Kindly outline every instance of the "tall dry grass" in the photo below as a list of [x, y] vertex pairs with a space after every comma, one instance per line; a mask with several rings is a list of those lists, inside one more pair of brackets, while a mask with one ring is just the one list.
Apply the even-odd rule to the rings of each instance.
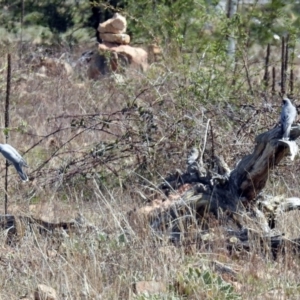
[[[279, 98], [270, 98], [270, 106], [266, 106], [259, 93], [260, 84], [252, 83], [258, 92], [254, 96], [249, 93], [245, 77], [245, 69], [241, 67], [235, 86], [231, 85], [234, 71], [221, 64], [211, 71], [208, 64], [192, 75], [188, 66], [167, 59], [159, 65], [153, 66], [148, 73], [126, 78], [124, 84], [117, 84], [109, 77], [95, 82], [85, 79], [84, 70], [75, 70], [73, 76], [38, 76], [28, 62], [18, 60], [16, 48], [1, 48], [0, 68], [2, 76], [0, 82], [2, 99], [5, 85], [5, 53], [12, 52], [11, 125], [9, 143], [22, 152], [30, 167], [28, 173], [31, 181], [22, 185], [13, 169], [9, 169], [9, 213], [38, 217], [52, 222], [69, 221], [76, 218], [80, 212], [90, 226], [81, 228], [76, 235], [59, 230], [52, 234], [40, 234], [38, 228], [23, 228], [18, 240], [11, 246], [6, 243], [7, 231], [1, 231], [0, 268], [1, 299], [19, 299], [24, 296], [30, 297], [38, 284], [43, 283], [56, 289], [60, 299], [298, 299], [298, 258], [292, 254], [280, 255], [275, 261], [269, 252], [262, 253], [259, 241], [252, 240], [250, 252], [242, 251], [227, 252], [223, 233], [216, 222], [211, 224], [216, 239], [202, 244], [192, 243], [182, 246], [175, 246], [164, 236], [154, 232], [143, 222], [133, 224], [128, 213], [160, 195], [155, 187], [167, 173], [185, 167], [186, 152], [194, 145], [202, 147], [206, 125], [209, 118], [213, 126], [213, 145], [210, 133], [204, 155], [205, 162], [212, 167], [211, 152], [222, 155], [232, 168], [241, 157], [250, 152], [253, 146], [255, 135], [275, 125], [278, 119]], [[287, 162], [272, 173], [266, 191], [271, 194], [298, 195], [297, 163], [291, 164]], [[167, 291], [159, 296], [134, 295], [133, 284], [139, 281], [158, 281], [165, 285]], [[298, 224], [283, 223], [279, 226], [285, 232], [299, 233]], [[259, 72], [258, 65], [252, 64], [249, 69], [254, 75]], [[2, 160], [0, 178], [4, 178], [4, 160]], [[4, 124], [4, 115], [0, 114], [0, 124]], [[3, 188], [0, 199], [4, 198]], [[54, 53], [58, 58], [62, 53]]]

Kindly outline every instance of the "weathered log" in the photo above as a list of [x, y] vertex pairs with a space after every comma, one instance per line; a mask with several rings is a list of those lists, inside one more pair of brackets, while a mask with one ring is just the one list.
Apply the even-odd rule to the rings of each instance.
[[274, 229], [276, 225], [276, 221], [281, 218], [282, 214], [291, 211], [296, 210], [300, 210], [300, 198], [296, 197], [291, 197], [287, 198], [283, 195], [274, 196], [261, 194], [260, 196], [259, 194], [257, 205], [258, 203], [258, 208], [263, 212], [265, 216], [268, 221], [270, 229]]
[[26, 232], [31, 232], [35, 227], [37, 232], [43, 235], [51, 235], [57, 230], [62, 230], [68, 233], [72, 232], [74, 233], [79, 232], [82, 228], [90, 230], [95, 228], [90, 225], [83, 224], [78, 220], [75, 219], [74, 221], [53, 223], [49, 222], [36, 218], [27, 216], [5, 215], [0, 215], [0, 228], [7, 231], [7, 236], [6, 243], [10, 244], [14, 243], [25, 235]]
[[[151, 227], [157, 232], [167, 232], [172, 240], [179, 241], [180, 237], [183, 232], [182, 228], [186, 228], [192, 223], [204, 224], [203, 217], [206, 212], [211, 212], [218, 216], [221, 211], [227, 211], [227, 215], [234, 220], [238, 231], [249, 226], [253, 228], [263, 236], [271, 234], [271, 229], [268, 223], [269, 219], [256, 205], [259, 200], [258, 196], [265, 186], [271, 170], [286, 156], [289, 154], [292, 160], [298, 151], [295, 141], [300, 135], [300, 125], [292, 127], [289, 141], [281, 139], [282, 135], [281, 128], [277, 127], [259, 135], [255, 140], [256, 144], [253, 153], [244, 157], [238, 164], [234, 170], [230, 171], [223, 159], [215, 158], [215, 163], [219, 172], [205, 169], [204, 165], [200, 157], [199, 153], [195, 148], [188, 156], [186, 173], [178, 172], [165, 178], [164, 183], [160, 185], [160, 189], [167, 189], [171, 192], [188, 183], [191, 187], [190, 189], [159, 206], [149, 210], [143, 209], [136, 211], [136, 214], [143, 214], [150, 218]], [[294, 200], [285, 202], [272, 211], [274, 221], [276, 217], [276, 213], [283, 210], [296, 209], [300, 207], [299, 201]]]
[[300, 135], [300, 127], [299, 125], [292, 128], [290, 136], [290, 141], [281, 140], [282, 135], [281, 128], [277, 127], [256, 137], [256, 145], [253, 153], [243, 158], [232, 172], [230, 176], [230, 187], [235, 193], [237, 197], [247, 202], [252, 201], [255, 199], [265, 186], [271, 170], [288, 154], [290, 154], [293, 160], [298, 148], [295, 141]]
[[244, 157], [231, 173], [228, 167], [222, 159], [217, 158], [218, 169], [222, 170], [222, 174], [215, 173], [208, 170], [204, 171], [204, 167], [197, 162], [198, 155], [196, 149], [189, 155], [187, 171], [183, 173], [178, 173], [168, 176], [159, 188], [164, 189], [175, 189], [186, 183], [196, 184], [200, 183], [207, 186], [205, 194], [210, 195], [209, 210], [216, 213], [220, 209], [235, 212], [241, 207], [241, 203], [245, 205], [253, 202], [264, 188], [271, 170], [289, 153], [292, 160], [298, 151], [295, 141], [300, 135], [300, 125], [292, 127], [289, 141], [281, 140], [282, 134], [280, 127], [274, 128], [267, 132], [260, 134], [256, 139], [256, 145], [253, 153]]
[[[285, 254], [287, 248], [291, 250], [295, 254], [299, 255], [300, 247], [300, 238], [290, 239], [286, 239], [283, 234], [273, 236], [263, 235], [256, 233], [250, 233], [248, 229], [244, 229], [240, 231], [235, 231], [228, 232], [229, 236], [226, 246], [230, 253], [235, 250], [240, 250], [242, 249], [248, 251], [252, 251], [249, 241], [254, 239], [259, 240], [260, 248], [255, 248], [256, 251], [260, 251], [269, 252], [269, 254], [272, 254], [273, 258], [276, 259], [279, 253]], [[232, 237], [236, 237], [235, 241]], [[249, 236], [252, 235], [252, 237]]]

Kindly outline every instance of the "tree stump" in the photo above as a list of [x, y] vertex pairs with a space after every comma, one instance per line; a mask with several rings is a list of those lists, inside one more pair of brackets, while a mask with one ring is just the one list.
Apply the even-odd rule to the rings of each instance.
[[[292, 127], [289, 141], [282, 139], [281, 127], [276, 127], [257, 136], [255, 140], [256, 144], [252, 153], [244, 157], [231, 172], [222, 158], [214, 158], [220, 172], [214, 172], [205, 169], [203, 163], [199, 162], [199, 150], [193, 149], [187, 159], [187, 169], [184, 173], [177, 172], [168, 176], [159, 187], [167, 195], [171, 193], [174, 201], [161, 201], [161, 205], [150, 205], [136, 211], [136, 215], [144, 215], [150, 222], [151, 228], [158, 232], [168, 232], [172, 240], [178, 240], [182, 232], [182, 220], [203, 223], [203, 216], [208, 213], [212, 213], [218, 218], [225, 213], [236, 222], [238, 230], [225, 229], [235, 236], [248, 236], [248, 230], [243, 219], [247, 213], [247, 222], [252, 219], [260, 227], [261, 237], [266, 236], [270, 237], [270, 230], [269, 223], [263, 212], [259, 209], [257, 204], [261, 201], [259, 196], [264, 188], [270, 173], [283, 158], [289, 154], [292, 161], [299, 150], [295, 141], [300, 135], [300, 125]], [[273, 206], [273, 218], [275, 218], [278, 210], [282, 211], [286, 210], [299, 209], [300, 205], [300, 198], [291, 198], [287, 203]], [[282, 245], [281, 235], [273, 237], [271, 246], [278, 247]], [[185, 192], [174, 197], [178, 189], [184, 186], [190, 186]]]

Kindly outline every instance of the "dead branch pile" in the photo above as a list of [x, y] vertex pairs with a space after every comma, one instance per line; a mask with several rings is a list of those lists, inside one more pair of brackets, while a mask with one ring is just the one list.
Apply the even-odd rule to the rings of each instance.
[[[205, 169], [199, 150], [193, 149], [187, 158], [187, 170], [182, 173], [177, 172], [166, 177], [159, 187], [169, 198], [165, 201], [155, 201], [150, 205], [143, 207], [135, 212], [136, 217], [145, 217], [150, 221], [151, 227], [156, 234], [169, 236], [170, 239], [176, 243], [184, 243], [187, 234], [190, 238], [191, 228], [201, 228], [201, 232], [197, 231], [193, 233], [193, 240], [213, 239], [213, 235], [209, 233], [208, 216], [213, 215], [223, 227], [228, 249], [239, 248], [249, 249], [249, 237], [255, 235], [263, 244], [267, 243], [275, 255], [279, 248], [285, 244], [284, 233], [279, 234], [273, 231], [278, 213], [300, 208], [300, 198], [294, 198], [284, 199], [279, 202], [274, 199], [264, 196], [263, 190], [268, 179], [269, 174], [285, 156], [289, 155], [292, 161], [297, 153], [298, 147], [295, 141], [300, 135], [300, 125], [293, 126], [289, 142], [281, 139], [281, 128], [277, 127], [257, 136], [256, 143], [253, 153], [244, 157], [232, 171], [221, 157], [214, 157], [218, 172]], [[297, 240], [288, 242], [295, 245], [296, 250], [300, 247]]]

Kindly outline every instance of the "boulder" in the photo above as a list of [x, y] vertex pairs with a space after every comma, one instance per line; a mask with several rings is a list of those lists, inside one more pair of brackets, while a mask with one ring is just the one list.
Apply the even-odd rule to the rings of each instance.
[[119, 14], [120, 13], [115, 13], [112, 18], [104, 22], [99, 24], [98, 31], [101, 33], [108, 33], [121, 34], [126, 32], [127, 27], [127, 23], [126, 18]]
[[148, 54], [144, 49], [130, 46], [128, 45], [120, 45], [109, 43], [102, 43], [104, 44], [99, 44], [97, 53], [94, 53], [89, 64], [89, 67], [87, 71], [87, 75], [89, 79], [98, 79], [102, 76], [112, 74], [110, 73], [120, 71], [124, 68], [136, 70], [141, 71], [146, 71], [148, 67]]
[[126, 34], [120, 34], [104, 33], [100, 33], [100, 39], [101, 37], [102, 41], [107, 42], [121, 44], [129, 44], [130, 42], [130, 36]]
[[89, 62], [89, 66], [87, 70], [87, 77], [90, 79], [96, 80], [100, 78], [102, 76], [110, 74], [112, 71], [110, 60], [109, 58], [108, 58], [104, 55], [97, 52], [96, 53], [95, 52], [91, 58], [91, 61]]
[[98, 45], [99, 53], [104, 54], [111, 53], [114, 58], [110, 60], [111, 62], [112, 68], [115, 72], [120, 65], [120, 61], [122, 65], [127, 64], [131, 68], [138, 69], [136, 70], [146, 71], [148, 67], [148, 56], [147, 52], [143, 49], [138, 47], [133, 47], [129, 45], [118, 45], [111, 43], [103, 43]]
[[57, 298], [56, 291], [51, 287], [47, 286], [43, 284], [39, 284], [37, 287], [36, 291], [34, 293], [34, 299], [37, 300], [57, 300]]
[[103, 75], [108, 75], [113, 72], [124, 71], [124, 68], [142, 71], [146, 71], [148, 67], [148, 54], [144, 49], [136, 47], [129, 46], [130, 40], [130, 35], [125, 34], [127, 25], [126, 18], [117, 13], [112, 18], [103, 23], [99, 24], [98, 30], [103, 43], [98, 45], [98, 52], [92, 55], [89, 67], [87, 73], [89, 79], [98, 79]]

